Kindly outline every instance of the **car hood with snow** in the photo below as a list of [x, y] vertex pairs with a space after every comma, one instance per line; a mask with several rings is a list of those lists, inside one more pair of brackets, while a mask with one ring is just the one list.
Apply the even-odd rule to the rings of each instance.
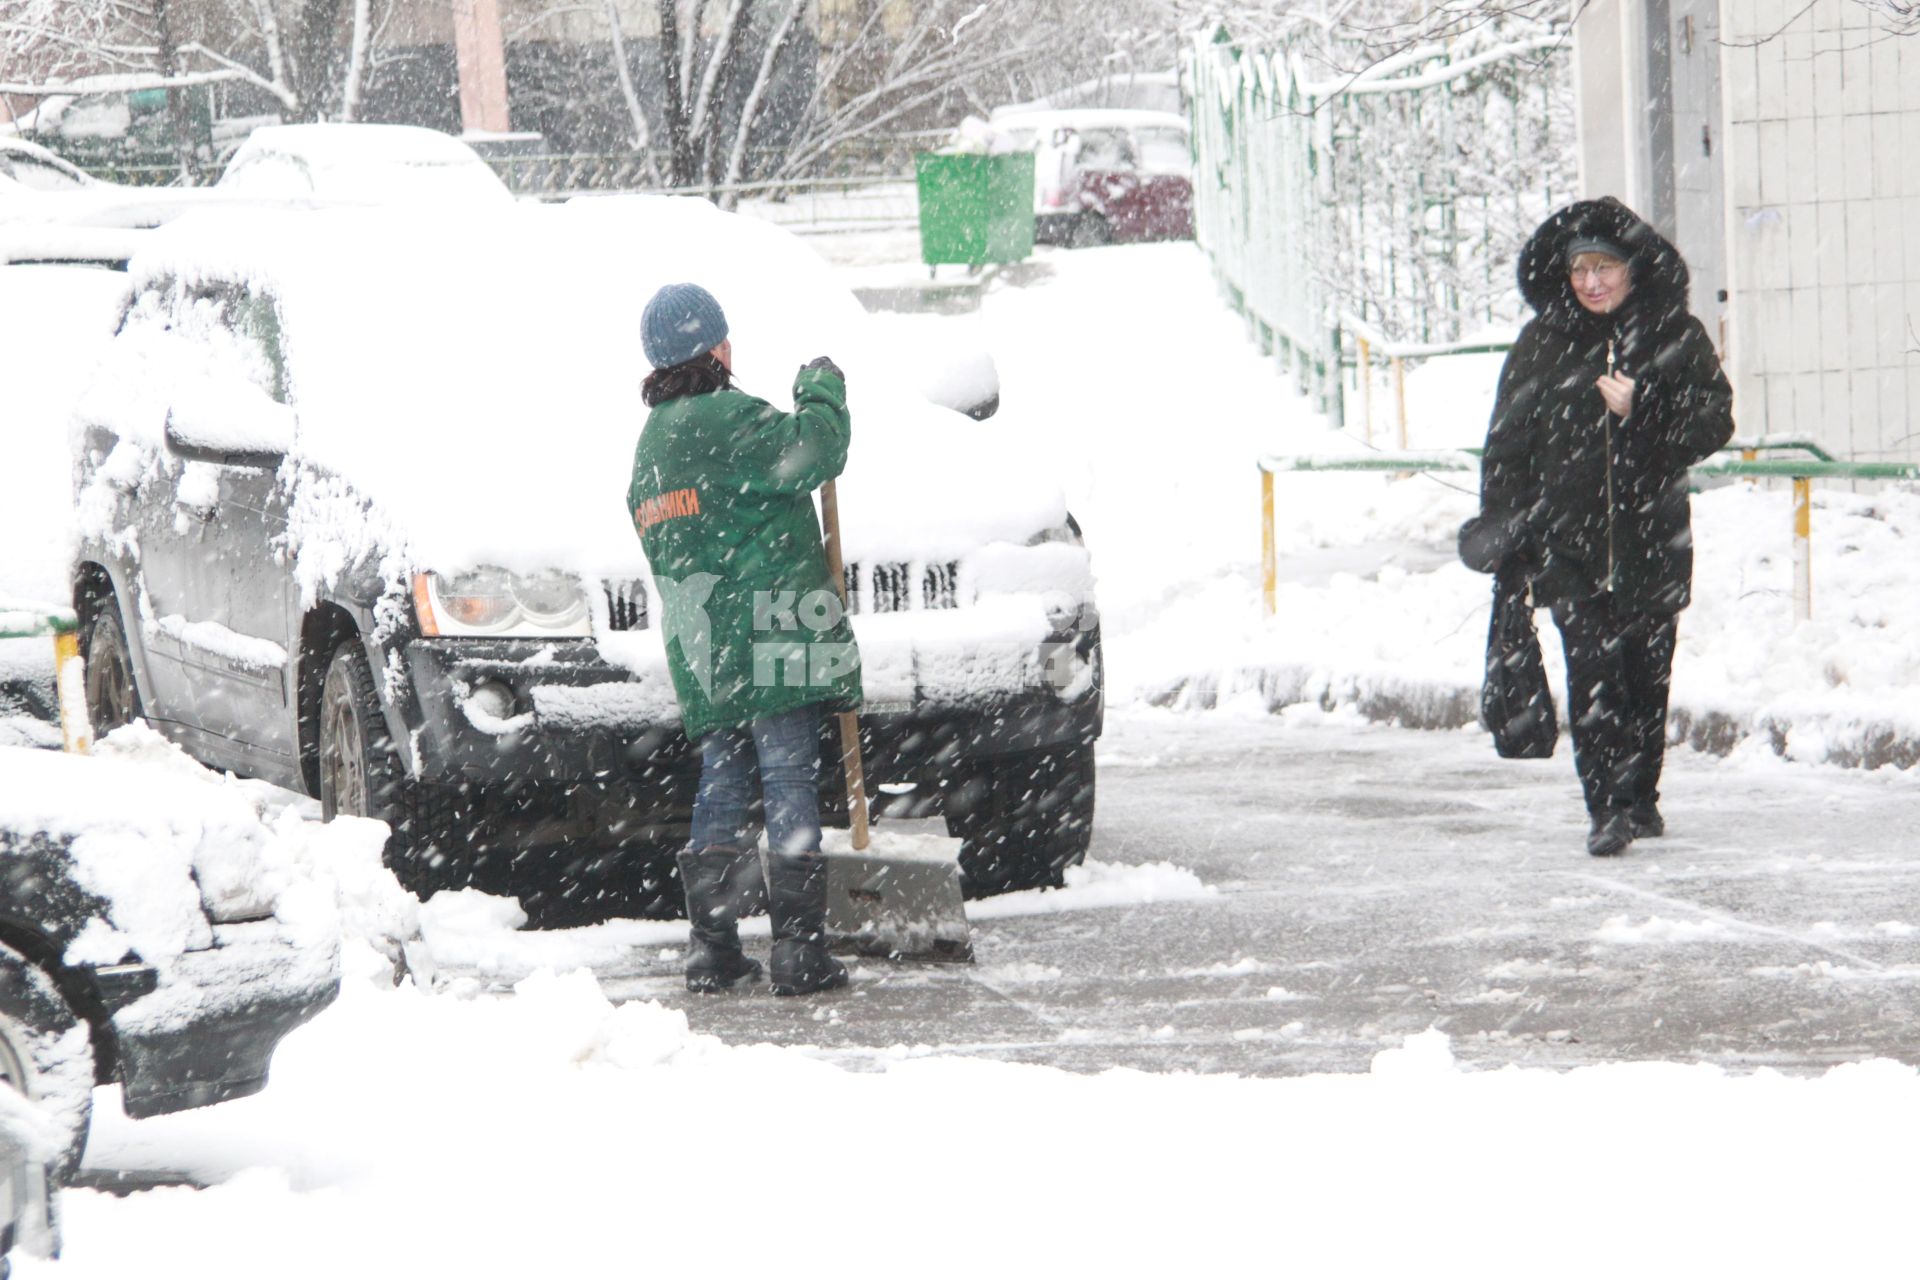
[[[895, 367], [866, 313], [788, 233], [684, 199], [628, 198], [492, 210], [457, 220], [406, 210], [332, 210], [231, 219], [199, 214], [160, 231], [131, 265], [134, 288], [246, 285], [271, 296], [278, 308], [291, 419], [254, 413], [267, 434], [252, 443], [299, 457], [345, 479], [413, 565], [449, 570], [486, 564], [530, 572], [563, 567], [594, 576], [632, 576], [644, 566], [623, 497], [643, 419], [638, 315], [659, 285], [690, 278], [707, 286], [727, 308], [740, 386], [785, 407], [793, 371], [810, 357], [829, 353], [847, 370], [855, 433], [851, 462], [839, 488], [848, 559], [946, 560], [993, 542], [1024, 543], [1067, 518], [1058, 486], [1030, 465], [1015, 410], [984, 424], [927, 402]], [[158, 443], [170, 398], [184, 374], [162, 349], [123, 344], [82, 411], [128, 440]], [[333, 522], [330, 534], [351, 539], [366, 529]]]

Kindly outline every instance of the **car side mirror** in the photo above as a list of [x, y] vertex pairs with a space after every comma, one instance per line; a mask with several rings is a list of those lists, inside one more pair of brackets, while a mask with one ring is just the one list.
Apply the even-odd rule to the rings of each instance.
[[190, 379], [176, 388], [165, 423], [165, 440], [170, 451], [183, 459], [229, 466], [276, 468], [294, 445], [295, 413], [245, 378], [208, 378]]
[[920, 362], [914, 372], [922, 393], [931, 402], [960, 412], [973, 419], [983, 421], [993, 416], [1000, 406], [1000, 384], [996, 365], [990, 353], [983, 348], [948, 348]]

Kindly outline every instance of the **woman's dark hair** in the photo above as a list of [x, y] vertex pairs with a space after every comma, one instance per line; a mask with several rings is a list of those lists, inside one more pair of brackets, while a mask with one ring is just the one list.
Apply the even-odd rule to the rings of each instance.
[[730, 387], [732, 383], [730, 372], [710, 351], [678, 364], [655, 370], [643, 381], [642, 390], [643, 401], [650, 408], [682, 397], [706, 394]]

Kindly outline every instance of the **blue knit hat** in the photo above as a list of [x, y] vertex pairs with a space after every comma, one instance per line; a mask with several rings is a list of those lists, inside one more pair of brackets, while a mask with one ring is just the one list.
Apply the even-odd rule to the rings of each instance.
[[643, 350], [650, 363], [657, 369], [680, 364], [717, 346], [728, 337], [728, 324], [719, 303], [708, 291], [695, 284], [680, 283], [663, 286], [645, 306], [641, 325]]

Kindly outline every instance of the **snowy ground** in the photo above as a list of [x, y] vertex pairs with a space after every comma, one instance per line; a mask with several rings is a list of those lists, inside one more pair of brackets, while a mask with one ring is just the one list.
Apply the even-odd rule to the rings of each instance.
[[[434, 983], [390, 985], [391, 962], [357, 944], [341, 1002], [286, 1041], [261, 1097], [136, 1124], [105, 1090], [88, 1165], [98, 1179], [182, 1183], [122, 1197], [85, 1189], [66, 1196], [67, 1257], [23, 1275], [139, 1277], [250, 1272], [611, 1275], [682, 1264], [826, 1274], [1151, 1274], [1283, 1270], [1294, 1274], [1844, 1275], [1909, 1266], [1910, 1155], [1920, 1137], [1919, 885], [1912, 856], [1920, 777], [1815, 764], [1858, 722], [1914, 720], [1916, 601], [1898, 539], [1920, 529], [1914, 496], [1828, 497], [1816, 515], [1817, 622], [1798, 630], [1785, 619], [1785, 495], [1730, 487], [1699, 500], [1702, 599], [1685, 620], [1675, 700], [1810, 726], [1790, 763], [1758, 736], [1724, 760], [1682, 749], [1671, 760], [1670, 839], [1603, 866], [1586, 857], [1570, 762], [1498, 762], [1478, 732], [1417, 733], [1364, 723], [1354, 708], [1369, 690], [1476, 682], [1488, 585], [1450, 562], [1450, 535], [1472, 499], [1438, 481], [1313, 475], [1282, 480], [1283, 604], [1274, 621], [1259, 618], [1257, 454], [1346, 448], [1249, 346], [1190, 244], [1042, 254], [987, 286], [979, 309], [892, 323], [996, 351], [1007, 405], [1031, 425], [1035, 464], [1058, 468], [1094, 550], [1115, 696], [1092, 861], [1069, 890], [977, 906], [975, 968], [931, 971], [864, 963], [848, 993], [810, 1001], [688, 1000], [672, 980], [684, 929], [641, 922], [529, 937], [499, 902], [441, 898], [421, 912]], [[1412, 444], [1471, 444], [1483, 428], [1492, 361], [1418, 375]], [[854, 286], [880, 291], [923, 279], [909, 234], [861, 232], [817, 238]], [[1313, 701], [1271, 715], [1257, 676], [1285, 667], [1319, 681]], [[1206, 676], [1224, 709], [1200, 715], [1141, 702]]]

